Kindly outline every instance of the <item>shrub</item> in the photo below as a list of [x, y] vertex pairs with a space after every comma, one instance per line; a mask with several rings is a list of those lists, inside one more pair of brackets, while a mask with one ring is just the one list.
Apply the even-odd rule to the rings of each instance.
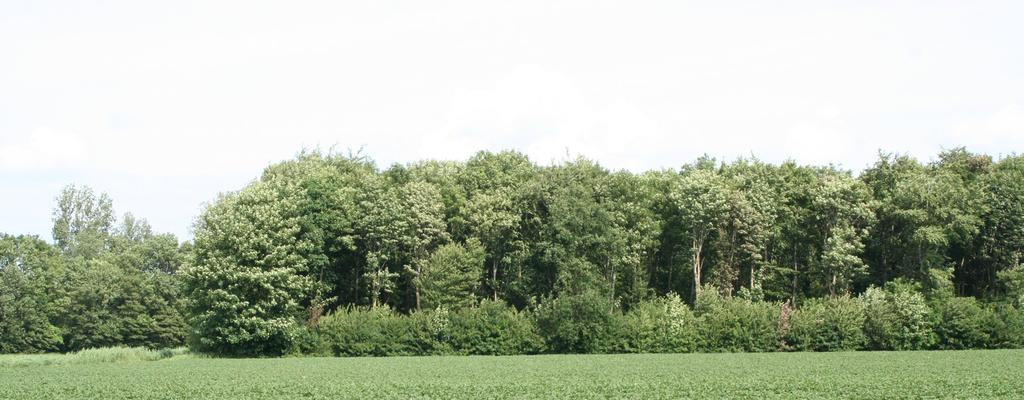
[[394, 317], [392, 311], [386, 308], [352, 308], [345, 310], [339, 310], [326, 316], [321, 319], [317, 328], [321, 336], [333, 354], [341, 356], [384, 356], [397, 353], [400, 351], [395, 344], [398, 338], [387, 336], [391, 330], [388, 326]]
[[990, 346], [991, 339], [987, 327], [991, 325], [996, 318], [990, 310], [979, 305], [976, 299], [972, 297], [950, 297], [933, 303], [933, 321], [937, 347], [941, 349], [960, 349], [985, 348]]
[[446, 311], [433, 311], [417, 312], [405, 317], [383, 307], [376, 308], [353, 308], [346, 310], [339, 310], [321, 319], [317, 329], [327, 351], [332, 354], [342, 356], [380, 356], [444, 354], [448, 352], [446, 341], [448, 324]]
[[455, 353], [467, 355], [503, 355], [534, 354], [543, 351], [543, 340], [539, 334], [529, 314], [519, 312], [499, 301], [485, 300], [477, 307], [467, 308], [451, 314], [448, 332], [450, 345]]
[[615, 304], [606, 297], [592, 291], [588, 291], [578, 295], [571, 295], [547, 299], [538, 306], [535, 313], [537, 326], [550, 351], [557, 353], [606, 353], [616, 349], [617, 334], [620, 328], [621, 316], [615, 309]]
[[292, 345], [292, 349], [287, 354], [294, 356], [300, 356], [304, 355], [325, 357], [334, 355], [332, 352], [329, 344], [324, 336], [319, 334], [319, 328], [299, 328]]
[[403, 320], [404, 324], [400, 323], [396, 324], [405, 334], [401, 337], [406, 340], [401, 346], [410, 355], [440, 355], [452, 353], [450, 342], [450, 331], [451, 323], [449, 310], [442, 308], [438, 308], [434, 310], [429, 310], [414, 312], [408, 316], [399, 316], [398, 319]]
[[698, 337], [696, 319], [693, 313], [677, 294], [672, 293], [665, 297], [644, 301], [638, 304], [624, 316], [623, 333], [623, 351], [639, 353], [678, 353], [695, 351]]
[[793, 350], [804, 351], [846, 351], [860, 349], [866, 341], [864, 330], [865, 317], [863, 303], [855, 298], [841, 297], [839, 298], [813, 299], [808, 301], [801, 307], [793, 312], [790, 318], [788, 331], [784, 333], [784, 339], [787, 346]]
[[992, 306], [990, 310], [992, 314], [991, 324], [985, 326], [987, 332], [990, 339], [990, 347], [997, 348], [1024, 348], [1024, 309], [1019, 308], [1009, 304], [998, 304]]
[[764, 352], [778, 350], [778, 336], [779, 306], [773, 303], [759, 302], [736, 298], [722, 298], [714, 288], [706, 288], [700, 292], [695, 310], [698, 320], [699, 341], [698, 346], [699, 351], [716, 352]]
[[864, 328], [869, 348], [875, 350], [915, 350], [928, 348], [934, 341], [929, 314], [929, 309], [923, 296], [917, 291], [907, 285], [897, 284], [883, 289], [871, 287], [861, 295], [865, 310]]

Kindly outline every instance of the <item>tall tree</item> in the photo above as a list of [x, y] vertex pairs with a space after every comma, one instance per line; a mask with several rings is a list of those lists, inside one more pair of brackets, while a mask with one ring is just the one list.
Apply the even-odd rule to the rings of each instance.
[[[527, 251], [523, 236], [524, 218], [527, 213], [527, 201], [523, 193], [526, 184], [537, 177], [537, 168], [524, 154], [506, 151], [501, 153], [480, 152], [469, 159], [461, 170], [460, 181], [467, 199], [455, 220], [457, 233], [478, 238], [486, 249], [489, 276], [485, 278], [492, 299], [497, 300], [504, 289], [514, 289], [517, 293], [512, 297], [521, 297], [523, 288], [523, 271], [521, 263], [514, 274], [505, 274], [504, 267], [513, 263], [516, 257]], [[457, 224], [465, 224], [465, 228], [459, 228]]]
[[302, 193], [302, 188], [292, 183], [271, 180], [257, 182], [238, 192], [225, 195], [203, 212], [195, 226], [195, 243], [191, 259], [182, 272], [186, 295], [190, 298], [191, 322], [201, 350], [234, 355], [279, 354], [289, 350], [301, 317], [303, 303], [311, 298], [312, 281], [308, 275], [310, 260], [319, 248], [318, 243], [304, 234], [298, 199]]
[[403, 186], [400, 192], [402, 207], [406, 220], [403, 225], [407, 228], [405, 234], [409, 263], [403, 267], [412, 275], [411, 280], [415, 294], [415, 306], [416, 310], [421, 310], [422, 265], [432, 249], [438, 245], [448, 240], [444, 218], [444, 206], [441, 194], [433, 184], [415, 181]]
[[973, 248], [976, 258], [963, 262], [964, 266], [956, 270], [959, 285], [966, 294], [979, 295], [998, 294], [997, 276], [1000, 272], [1015, 268], [1024, 263], [1024, 156], [1012, 156], [1003, 159], [993, 166], [990, 172], [979, 179], [978, 185], [985, 190], [979, 197], [983, 202], [980, 212], [981, 223]]
[[57, 310], [54, 306], [55, 286], [61, 267], [57, 250], [45, 242], [33, 236], [15, 236], [0, 234], [0, 353], [33, 353], [59, 350], [62, 340], [59, 328], [53, 324]]
[[714, 234], [718, 225], [728, 210], [729, 190], [721, 176], [711, 169], [692, 169], [683, 173], [673, 191], [670, 195], [676, 206], [685, 227], [691, 246], [694, 302], [702, 284], [702, 275], [704, 267], [705, 246]]
[[658, 246], [658, 236], [661, 230], [661, 222], [653, 210], [655, 192], [649, 181], [629, 173], [620, 171], [609, 175], [601, 187], [603, 190], [598, 195], [598, 200], [609, 216], [610, 222], [603, 249], [606, 260], [606, 269], [610, 283], [610, 294], [613, 300], [621, 300], [630, 305], [635, 304], [647, 297], [648, 272], [646, 268]]
[[423, 307], [428, 308], [443, 307], [457, 310], [475, 305], [477, 300], [475, 293], [479, 284], [479, 278], [483, 271], [486, 254], [485, 250], [478, 240], [471, 238], [465, 244], [453, 243], [442, 245], [432, 252], [429, 257], [420, 263], [420, 283], [422, 287]]
[[109, 240], [114, 230], [115, 216], [110, 198], [104, 193], [97, 196], [91, 188], [69, 185], [64, 188], [57, 199], [57, 206], [53, 213], [54, 224], [53, 229], [54, 240], [63, 254], [70, 257], [80, 257], [87, 259], [96, 257], [109, 248]]
[[869, 231], [873, 216], [873, 203], [867, 188], [862, 182], [844, 174], [826, 170], [819, 184], [812, 193], [811, 207], [814, 217], [814, 234], [819, 244], [817, 261], [811, 266], [818, 275], [819, 283], [826, 288], [828, 294], [832, 296], [850, 291], [854, 282], [866, 275], [866, 266], [860, 257], [864, 246], [863, 241]]

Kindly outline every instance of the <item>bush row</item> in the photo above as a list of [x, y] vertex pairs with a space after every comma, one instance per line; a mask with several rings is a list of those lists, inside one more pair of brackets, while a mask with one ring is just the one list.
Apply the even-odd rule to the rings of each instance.
[[842, 297], [807, 300], [796, 309], [788, 303], [774, 303], [722, 297], [712, 290], [702, 291], [695, 308], [689, 307], [675, 294], [642, 302], [623, 313], [607, 297], [592, 293], [548, 299], [529, 311], [518, 311], [500, 302], [486, 301], [475, 307], [454, 311], [440, 309], [403, 315], [384, 308], [353, 308], [329, 314], [305, 335], [297, 352], [316, 355], [353, 356], [434, 355], [504, 355], [550, 353], [650, 353], [894, 350], [997, 348], [1024, 348], [1024, 311], [1010, 304], [980, 304], [974, 298], [950, 297], [927, 299], [917, 291], [897, 287], [888, 289], [871, 288], [859, 297]]

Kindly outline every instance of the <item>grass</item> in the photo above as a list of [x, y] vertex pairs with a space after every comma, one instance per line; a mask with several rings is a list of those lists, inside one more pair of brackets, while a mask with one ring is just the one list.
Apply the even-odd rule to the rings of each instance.
[[111, 347], [107, 348], [88, 349], [68, 354], [28, 354], [0, 355], [0, 368], [59, 365], [72, 365], [102, 363], [144, 361], [153, 361], [176, 357], [193, 357], [186, 348], [155, 350], [133, 347]]
[[0, 368], [0, 398], [35, 399], [94, 398], [121, 399], [243, 398], [248, 399], [293, 398], [297, 399], [380, 398], [541, 398], [560, 399], [583, 398], [863, 398], [1024, 398], [1024, 350], [978, 351], [725, 354], [629, 355], [551, 355], [547, 356], [232, 359], [172, 357], [150, 362], [130, 361], [108, 363], [41, 365]]

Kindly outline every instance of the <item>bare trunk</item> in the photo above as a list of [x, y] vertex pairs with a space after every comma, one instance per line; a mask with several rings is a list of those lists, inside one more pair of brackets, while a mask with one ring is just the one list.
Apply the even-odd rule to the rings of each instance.
[[[615, 294], [617, 275], [616, 271], [613, 269], [611, 269], [611, 300], [614, 301], [615, 295]], [[607, 264], [610, 268], [610, 262], [606, 261], [606, 266]]]
[[799, 269], [799, 265], [798, 261], [796, 257], [796, 246], [793, 246], [793, 270], [794, 268], [792, 283], [792, 291], [791, 298], [794, 304], [796, 299], [798, 286]]
[[415, 286], [415, 295], [416, 307], [417, 311], [421, 311], [421, 298], [420, 285], [422, 273], [421, 269], [417, 266], [417, 283]]
[[702, 241], [694, 240], [693, 245], [693, 265], [694, 287], [694, 304], [696, 304], [698, 294], [701, 288], [701, 283], [702, 261], [701, 257], [702, 247]]
[[749, 274], [750, 272], [749, 279], [749, 289], [752, 290], [754, 289], [755, 280], [754, 276], [755, 272], [755, 267], [753, 263], [752, 264], [751, 262]]
[[496, 301], [498, 300], [497, 275], [497, 270], [498, 264], [496, 259], [492, 263], [492, 280], [493, 300]]

